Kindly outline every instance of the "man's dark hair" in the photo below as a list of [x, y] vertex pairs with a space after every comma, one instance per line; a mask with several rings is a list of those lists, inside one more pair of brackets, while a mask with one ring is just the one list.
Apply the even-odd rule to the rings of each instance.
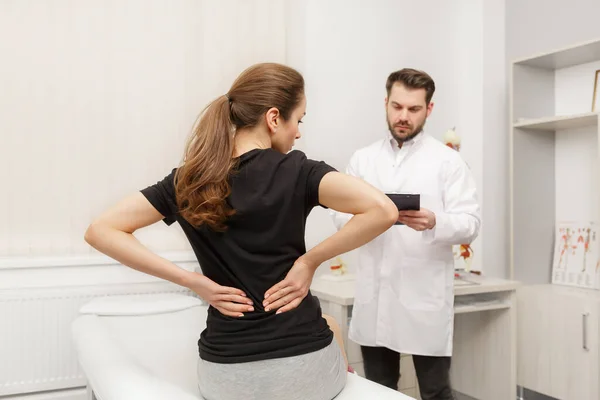
[[419, 70], [409, 68], [405, 68], [391, 73], [388, 78], [386, 84], [387, 95], [389, 97], [392, 87], [396, 83], [400, 83], [410, 89], [425, 89], [426, 93], [426, 104], [429, 104], [435, 91], [435, 84], [432, 78], [426, 73]]

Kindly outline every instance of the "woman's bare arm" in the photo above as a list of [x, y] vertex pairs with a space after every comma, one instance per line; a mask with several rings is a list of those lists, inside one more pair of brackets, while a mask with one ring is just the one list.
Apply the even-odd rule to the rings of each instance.
[[246, 297], [244, 292], [238, 289], [219, 285], [202, 275], [195, 272], [185, 270], [152, 252], [136, 239], [133, 233], [137, 230], [162, 220], [164, 216], [160, 214], [142, 194], [138, 192], [127, 197], [106, 211], [92, 222], [85, 234], [85, 240], [94, 248], [125, 265], [137, 270], [191, 289], [216, 308], [223, 314], [231, 316], [241, 316], [243, 312], [253, 311], [251, 300]]
[[369, 242], [391, 227], [398, 220], [398, 211], [396, 206], [385, 194], [361, 179], [337, 172], [327, 173], [322, 179], [319, 188], [319, 203], [333, 210], [354, 215], [341, 229], [319, 244], [298, 259], [284, 280], [275, 285], [266, 292], [263, 304], [267, 311], [277, 309], [281, 313], [297, 307], [308, 292], [315, 271], [324, 262], [334, 257], [357, 248]]
[[85, 234], [85, 240], [94, 248], [125, 265], [137, 270], [172, 282], [182, 286], [187, 286], [190, 272], [183, 269], [153, 253], [138, 241], [133, 234], [137, 230], [160, 221], [164, 218], [141, 193], [136, 193], [125, 198], [96, 218], [90, 225]]
[[398, 220], [398, 209], [389, 197], [362, 179], [336, 172], [332, 172], [324, 176], [319, 187], [319, 200], [321, 204], [333, 210], [354, 215], [344, 227], [306, 253], [301, 259], [317, 268], [322, 263], [334, 257], [355, 249], [371, 241], [391, 227]]

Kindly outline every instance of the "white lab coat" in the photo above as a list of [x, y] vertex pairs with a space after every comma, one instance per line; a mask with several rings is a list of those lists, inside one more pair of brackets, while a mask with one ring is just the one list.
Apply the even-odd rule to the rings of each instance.
[[[480, 211], [475, 183], [469, 168], [457, 152], [423, 132], [400, 148], [390, 136], [359, 150], [352, 156], [346, 172], [361, 178], [386, 193], [417, 193], [421, 195], [421, 206], [435, 212], [437, 225], [431, 230], [419, 232], [403, 225], [395, 225], [378, 237], [358, 250], [357, 281], [353, 311], [349, 332], [350, 339], [361, 345], [386, 347], [401, 353], [435, 356], [451, 356], [452, 352], [454, 294], [453, 296], [454, 268], [452, 245], [471, 243], [478, 234], [480, 226]], [[336, 226], [339, 230], [352, 216], [347, 214], [332, 212]]]

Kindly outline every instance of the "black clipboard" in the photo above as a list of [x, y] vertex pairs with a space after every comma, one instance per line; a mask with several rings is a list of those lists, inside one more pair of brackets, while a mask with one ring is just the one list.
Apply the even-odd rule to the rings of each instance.
[[[409, 210], [413, 210], [417, 211], [420, 210], [420, 194], [405, 194], [389, 193], [385, 193], [394, 203], [399, 211]], [[395, 225], [405, 225], [396, 221]]]

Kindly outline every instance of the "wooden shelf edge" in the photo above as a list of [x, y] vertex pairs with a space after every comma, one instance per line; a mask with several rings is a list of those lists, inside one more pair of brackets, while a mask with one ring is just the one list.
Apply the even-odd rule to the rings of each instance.
[[537, 130], [547, 130], [562, 129], [577, 128], [596, 125], [598, 124], [598, 112], [587, 112], [578, 114], [537, 118], [519, 122], [514, 122], [512, 126], [514, 128]]
[[[600, 46], [600, 38], [593, 38], [593, 39], [577, 43], [567, 46], [555, 48], [549, 51], [536, 53], [527, 57], [520, 57], [514, 58], [510, 61], [510, 65], [535, 67], [545, 69], [556, 69], [565, 68], [576, 65], [595, 61], [598, 58], [593, 56], [598, 54]], [[569, 56], [575, 60], [564, 60]]]
[[503, 302], [494, 303], [488, 304], [484, 303], [482, 304], [472, 303], [474, 304], [455, 305], [454, 310], [454, 314], [463, 314], [475, 312], [487, 311], [494, 310], [507, 309], [511, 307], [510, 303]]

